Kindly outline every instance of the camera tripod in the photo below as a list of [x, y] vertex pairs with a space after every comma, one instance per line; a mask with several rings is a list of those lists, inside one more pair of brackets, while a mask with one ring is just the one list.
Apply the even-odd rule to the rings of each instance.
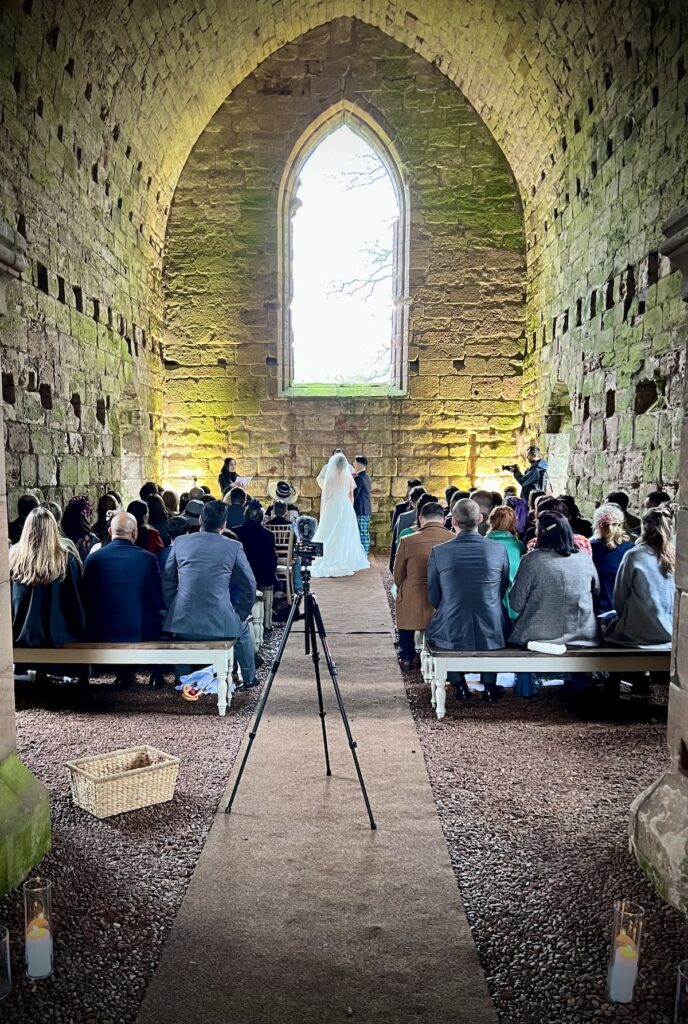
[[308, 565], [302, 565], [303, 592], [294, 595], [290, 611], [277, 653], [258, 705], [252, 727], [249, 733], [249, 740], [225, 812], [230, 814], [257, 731], [259, 726], [295, 620], [302, 602], [305, 601], [304, 629], [305, 655], [311, 655], [315, 676], [327, 776], [331, 776], [331, 770], [325, 721], [326, 715], [323, 702], [320, 669], [320, 653], [317, 642], [319, 638], [332, 684], [356, 771], [361, 791], [372, 831], [377, 828], [370, 804], [356, 751], [357, 745], [353, 738], [338, 681], [336, 665], [330, 653], [324, 622], [316, 597], [310, 590], [310, 573]]

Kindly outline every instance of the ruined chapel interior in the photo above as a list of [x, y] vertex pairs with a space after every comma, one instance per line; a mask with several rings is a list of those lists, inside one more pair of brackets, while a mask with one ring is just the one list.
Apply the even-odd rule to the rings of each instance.
[[[629, 879], [656, 900], [658, 920], [678, 935], [676, 921], [688, 912], [688, 5], [683, 0], [6, 0], [0, 7], [0, 367], [4, 424], [3, 531], [22, 493], [64, 505], [74, 494], [94, 499], [109, 488], [135, 498], [146, 479], [179, 491], [215, 481], [222, 457], [233, 455], [261, 499], [276, 479], [294, 483], [302, 511], [318, 512], [317, 472], [335, 447], [366, 452], [373, 481], [372, 547], [384, 551], [390, 540], [390, 510], [406, 494], [406, 480], [418, 475], [435, 494], [449, 485], [496, 490], [513, 481], [502, 466], [522, 459], [529, 444], [540, 444], [556, 488], [573, 496], [587, 517], [610, 491], [624, 490], [637, 508], [650, 490], [667, 491], [678, 507], [675, 627], [667, 710], [649, 776], [635, 771], [629, 738], [623, 759], [614, 763], [626, 786], [618, 807], [615, 842]], [[369, 139], [387, 167], [400, 199], [395, 251], [391, 386], [299, 387], [293, 379], [290, 252], [295, 183], [306, 156], [342, 123]], [[532, 976], [528, 995], [496, 968], [489, 940], [478, 935], [466, 975], [479, 977], [479, 995], [468, 986], [446, 1003], [426, 995], [422, 971], [438, 970], [453, 925], [439, 922], [425, 959], [416, 938], [415, 1003], [401, 1016], [394, 999], [410, 996], [391, 964], [366, 1012], [304, 939], [285, 973], [282, 1007], [243, 992], [240, 1013], [222, 1020], [297, 1020], [298, 988], [285, 976], [303, 971], [320, 993], [333, 986], [332, 1010], [317, 1009], [316, 1019], [587, 1023], [597, 1006], [580, 993], [551, 1004]], [[2, 675], [0, 677], [0, 910], [12, 914], [18, 880], [47, 852], [47, 786], [61, 785], [65, 756], [43, 776], [37, 773], [25, 746], [39, 743], [15, 715], [6, 533], [2, 533]], [[186, 1017], [160, 986], [141, 1003], [158, 958], [155, 952], [129, 997], [114, 992], [96, 1014], [59, 987], [53, 996], [24, 991], [16, 1021], [47, 1019], [50, 997], [63, 1009], [57, 1019], [100, 1023], [191, 1019], [185, 982], [180, 997]], [[626, 1020], [669, 1022], [673, 960], [638, 1016]], [[204, 927], [187, 908], [186, 932], [173, 932], [164, 980], [170, 986], [185, 942], [203, 944]], [[248, 718], [219, 746], [208, 771], [226, 781]], [[155, 950], [167, 936], [213, 817], [199, 827], [198, 851], [178, 871], [185, 878]], [[613, 866], [601, 861], [588, 868], [605, 879], [608, 906], [618, 895]], [[214, 1013], [208, 993], [223, 989], [218, 960], [199, 1008]], [[73, 810], [53, 815], [53, 838], [71, 831]], [[225, 723], [210, 717], [196, 742], [211, 747], [214, 727]], [[351, 837], [341, 841], [361, 872], [368, 870]], [[300, 917], [271, 907], [278, 930]], [[86, 884], [97, 887], [102, 864], [89, 861]], [[307, 836], [294, 861], [319, 856]], [[621, 757], [622, 742], [610, 724], [606, 742]], [[476, 912], [458, 879], [476, 938]], [[68, 730], [71, 756], [83, 715]], [[457, 888], [448, 857], [442, 883]], [[184, 811], [196, 823], [196, 799]]]

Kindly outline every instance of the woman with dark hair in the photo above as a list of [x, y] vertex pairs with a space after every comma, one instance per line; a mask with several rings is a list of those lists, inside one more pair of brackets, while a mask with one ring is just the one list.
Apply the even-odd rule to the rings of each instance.
[[189, 492], [181, 492], [179, 499], [179, 509], [178, 514], [183, 515], [190, 498]]
[[145, 501], [139, 500], [135, 500], [129, 503], [126, 511], [135, 517], [138, 529], [136, 545], [153, 554], [157, 554], [164, 549], [164, 544], [157, 529], [148, 525], [148, 506]]
[[151, 528], [157, 530], [162, 540], [164, 547], [168, 547], [170, 543], [167, 525], [169, 516], [162, 498], [159, 494], [150, 494], [146, 499], [146, 503], [148, 507], [148, 522]]
[[558, 500], [566, 506], [566, 513], [570, 523], [574, 535], [578, 534], [589, 540], [593, 535], [593, 530], [592, 523], [588, 520], [583, 518], [577, 505], [574, 498], [569, 495], [560, 495]]
[[595, 602], [599, 595], [599, 581], [592, 559], [582, 556], [575, 543], [570, 524], [565, 516], [556, 512], [546, 511], [538, 516], [535, 548], [522, 558], [509, 596], [511, 608], [518, 615], [511, 636], [511, 643], [522, 647], [535, 640], [569, 645], [594, 646], [599, 642], [599, 631], [595, 611]]
[[222, 496], [235, 484], [238, 475], [236, 469], [236, 460], [231, 457], [227, 457], [224, 461], [218, 478], [218, 482], [220, 487]]
[[[561, 498], [545, 495], [537, 500], [535, 510], [535, 522], [532, 526], [536, 526], [538, 517], [545, 511], [555, 513], [563, 516], [568, 520], [572, 530], [573, 538], [576, 548], [592, 558], [592, 550], [588, 539], [574, 530], [570, 520], [569, 508], [566, 502]], [[535, 548], [536, 538], [536, 533], [534, 529], [532, 532], [527, 531], [524, 541], [528, 550]]]
[[74, 555], [61, 544], [57, 524], [51, 512], [41, 507], [33, 510], [27, 517], [20, 540], [10, 550], [9, 562], [11, 589], [13, 637], [15, 645], [23, 647], [45, 647], [58, 646], [81, 639], [84, 631], [85, 617], [79, 594], [80, 567]]
[[81, 495], [70, 499], [62, 515], [61, 525], [64, 535], [72, 541], [76, 547], [82, 562], [86, 559], [94, 545], [98, 543], [98, 537], [92, 532], [89, 522], [93, 511], [93, 507], [87, 496]]
[[109, 527], [112, 516], [119, 508], [116, 498], [111, 494], [108, 493], [101, 496], [98, 501], [96, 521], [93, 526], [93, 531], [96, 535], [102, 546], [106, 545], [110, 539], [109, 532]]
[[640, 540], [624, 556], [616, 578], [614, 589], [614, 608], [619, 617], [607, 632], [605, 639], [610, 642], [630, 646], [654, 646], [667, 648], [671, 645], [675, 586], [674, 580], [676, 556], [673, 540], [673, 515], [669, 509], [659, 507], [645, 512], [642, 518]]

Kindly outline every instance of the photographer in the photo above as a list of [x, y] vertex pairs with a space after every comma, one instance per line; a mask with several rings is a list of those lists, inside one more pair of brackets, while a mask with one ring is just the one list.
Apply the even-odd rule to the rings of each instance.
[[501, 470], [512, 472], [515, 478], [521, 485], [521, 497], [527, 501], [532, 490], [540, 490], [546, 493], [549, 489], [548, 470], [548, 463], [542, 456], [540, 448], [536, 446], [530, 446], [526, 452], [526, 458], [530, 466], [522, 473], [517, 465], [503, 465]]

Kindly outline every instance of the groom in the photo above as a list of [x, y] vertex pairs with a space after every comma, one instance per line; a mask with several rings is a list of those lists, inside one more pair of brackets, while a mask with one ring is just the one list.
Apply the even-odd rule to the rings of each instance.
[[371, 499], [371, 481], [367, 472], [368, 458], [363, 455], [357, 455], [355, 459], [355, 465], [354, 480], [355, 484], [354, 499], [354, 510], [356, 514], [361, 542], [364, 551], [367, 557], [370, 547], [370, 539], [369, 526], [372, 512]]

